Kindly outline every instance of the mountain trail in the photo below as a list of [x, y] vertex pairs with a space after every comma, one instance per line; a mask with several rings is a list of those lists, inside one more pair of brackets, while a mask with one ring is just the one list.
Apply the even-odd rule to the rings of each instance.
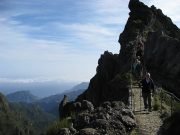
[[[159, 129], [162, 124], [162, 121], [160, 117], [160, 113], [157, 111], [152, 110], [152, 112], [147, 111], [144, 110], [143, 99], [141, 95], [141, 87], [140, 89], [137, 85], [133, 85], [132, 90], [132, 94], [133, 96], [132, 101], [132, 105], [134, 112], [137, 124], [137, 130], [135, 134], [146, 135], [157, 135]], [[152, 105], [153, 107], [153, 102]]]

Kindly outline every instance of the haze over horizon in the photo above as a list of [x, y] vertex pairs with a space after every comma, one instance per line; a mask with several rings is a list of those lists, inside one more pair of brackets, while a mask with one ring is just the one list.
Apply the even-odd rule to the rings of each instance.
[[[26, 1], [20, 0], [2, 0], [0, 6], [0, 25], [1, 29], [0, 34], [0, 47], [1, 45], [0, 54], [0, 83], [21, 83], [44, 82], [58, 81], [59, 82], [77, 82], [88, 81], [95, 75], [98, 59], [102, 53], [107, 50], [114, 53], [119, 53], [120, 47], [118, 41], [119, 35], [123, 30], [128, 17], [129, 10], [128, 5], [129, 0], [85, 0], [87, 1], [79, 0], [78, 1], [72, 0], [54, 0], [53, 2], [49, 0], [42, 1], [38, 0], [30, 0]], [[175, 24], [180, 28], [180, 1], [176, 0], [175, 1], [153, 0], [141, 0], [149, 6], [154, 5], [158, 8], [162, 9], [163, 13], [170, 17]]]

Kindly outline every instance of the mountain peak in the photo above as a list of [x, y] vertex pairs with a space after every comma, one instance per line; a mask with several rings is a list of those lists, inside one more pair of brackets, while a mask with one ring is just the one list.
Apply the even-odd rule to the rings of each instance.
[[9, 101], [12, 102], [23, 102], [30, 103], [36, 101], [38, 98], [32, 94], [31, 93], [30, 91], [16, 91], [18, 92], [11, 93], [6, 96]]
[[81, 82], [81, 83], [76, 85], [69, 90], [71, 91], [82, 90], [86, 90], [88, 88], [89, 82]]

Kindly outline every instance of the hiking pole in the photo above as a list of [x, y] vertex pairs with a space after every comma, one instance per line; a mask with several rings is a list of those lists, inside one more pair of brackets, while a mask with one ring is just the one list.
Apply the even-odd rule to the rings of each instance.
[[131, 87], [131, 108], [133, 111], [133, 100], [132, 97], [133, 99], [133, 94], [132, 89]]
[[171, 94], [171, 117], [172, 115], [172, 111], [173, 109], [172, 106], [173, 108], [172, 101], [173, 103], [172, 99], [173, 101], [172, 96]]
[[136, 111], [135, 110], [133, 106], [134, 100], [134, 94], [132, 88], [132, 81], [133, 69], [133, 65], [131, 61], [131, 69], [130, 82], [131, 96], [131, 101], [132, 111]]
[[141, 89], [140, 91], [140, 113], [141, 111]]
[[163, 97], [162, 92], [162, 88], [160, 89], [160, 93], [161, 105], [161, 111], [160, 111], [162, 115], [162, 102], [163, 98], [162, 95]]

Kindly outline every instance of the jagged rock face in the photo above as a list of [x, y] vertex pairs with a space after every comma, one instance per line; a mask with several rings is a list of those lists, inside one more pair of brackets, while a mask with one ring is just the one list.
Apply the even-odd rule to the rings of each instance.
[[127, 78], [123, 78], [123, 75], [119, 74], [119, 59], [118, 55], [113, 55], [113, 54], [106, 51], [101, 57], [98, 62], [97, 72], [95, 76], [91, 79], [88, 89], [82, 94], [78, 97], [76, 101], [88, 100], [90, 101], [96, 106], [100, 105], [102, 102], [107, 101], [111, 101], [120, 100], [125, 102], [126, 104], [128, 101], [129, 94], [128, 87], [128, 83], [126, 79]]
[[144, 58], [143, 56], [145, 66], [147, 71], [151, 73], [152, 77], [155, 81], [155, 83], [159, 84], [178, 95], [180, 98], [180, 93], [178, 90], [180, 86], [180, 31], [178, 27], [172, 23], [171, 19], [163, 14], [161, 10], [154, 7], [155, 6], [148, 7], [138, 0], [130, 0], [129, 7], [130, 11], [129, 15], [130, 15], [124, 30], [120, 36], [119, 41], [121, 45], [120, 58], [127, 62], [124, 67], [125, 68], [129, 69], [128, 67], [132, 64], [131, 61], [135, 58], [136, 50], [138, 42], [142, 41], [144, 45]]
[[133, 63], [133, 62], [135, 55], [137, 45], [140, 40], [143, 42], [143, 38], [145, 37], [141, 36], [142, 32], [150, 25], [151, 19], [153, 15], [152, 13], [147, 6], [137, 0], [130, 0], [129, 7], [129, 9], [132, 11], [128, 14], [130, 15], [128, 19], [127, 23], [123, 32], [122, 34], [121, 32], [119, 39], [119, 43], [121, 44], [121, 48], [119, 56], [120, 58], [120, 62], [123, 63], [122, 70], [130, 70], [130, 68]]
[[180, 43], [179, 39], [174, 38], [167, 35], [158, 34], [157, 32], [154, 32], [149, 34], [146, 46], [145, 47], [145, 54], [146, 66], [149, 71], [153, 74], [153, 76], [157, 83], [159, 83], [163, 87], [168, 90], [174, 93], [180, 97], [180, 91], [178, 90], [180, 87]]

